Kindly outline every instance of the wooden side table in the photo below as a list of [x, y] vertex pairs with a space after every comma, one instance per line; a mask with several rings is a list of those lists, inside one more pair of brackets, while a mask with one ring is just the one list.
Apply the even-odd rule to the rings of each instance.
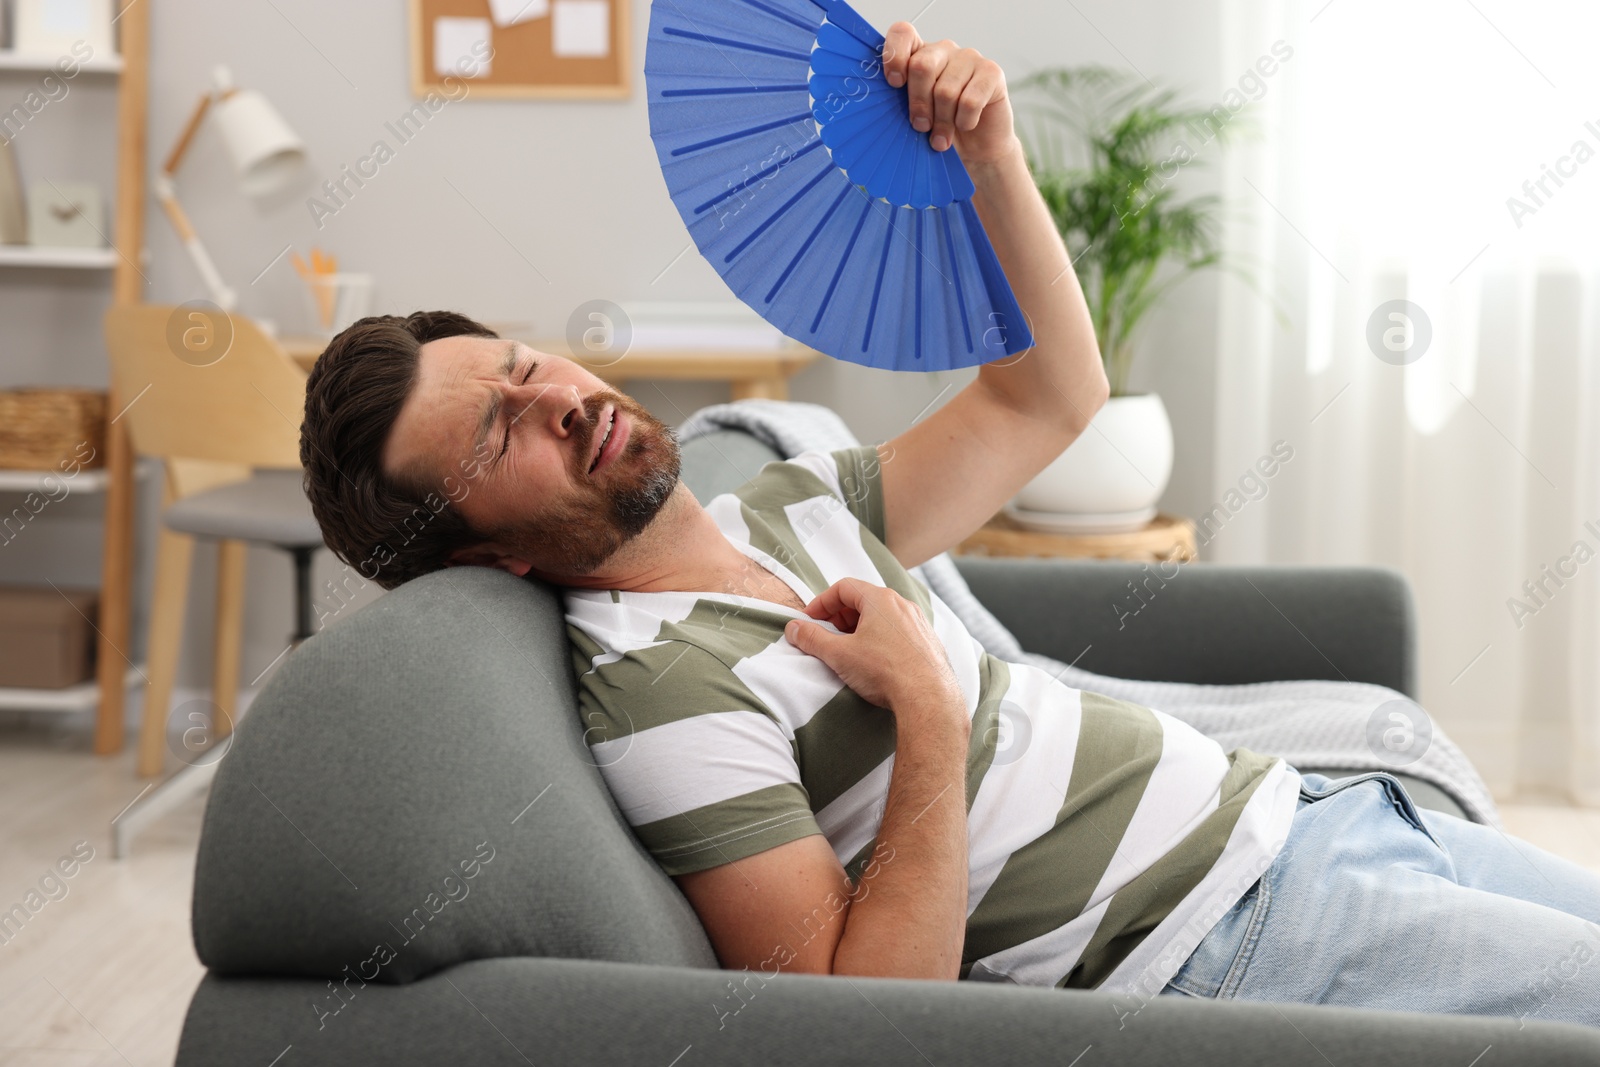
[[[592, 363], [582, 358], [570, 356], [566, 340], [526, 340], [537, 351], [569, 356], [609, 384], [626, 391], [628, 381], [655, 379], [729, 382], [731, 400], [754, 398], [787, 400], [789, 379], [821, 357], [821, 353], [804, 346], [754, 350], [695, 350], [635, 349], [613, 362]], [[305, 337], [284, 337], [279, 344], [308, 372], [326, 346], [323, 340]]]
[[1160, 513], [1144, 528], [1129, 532], [1073, 535], [1035, 531], [1025, 528], [1002, 512], [967, 538], [954, 550], [955, 554], [1000, 557], [1039, 557], [1115, 559], [1137, 562], [1189, 562], [1197, 559], [1195, 526], [1190, 519]]

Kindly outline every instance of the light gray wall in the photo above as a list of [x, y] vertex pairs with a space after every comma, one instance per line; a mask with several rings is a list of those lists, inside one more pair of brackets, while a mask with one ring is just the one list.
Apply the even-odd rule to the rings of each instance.
[[[307, 189], [263, 207], [237, 194], [215, 129], [203, 130], [179, 179], [184, 202], [224, 274], [242, 293], [241, 310], [298, 333], [307, 325], [299, 282], [280, 250], [318, 245], [337, 254], [343, 266], [376, 274], [378, 311], [404, 312], [425, 306], [455, 307], [484, 320], [526, 322], [542, 333], [562, 331], [570, 311], [586, 300], [714, 300], [728, 297], [726, 286], [693, 249], [678, 259], [689, 239], [664, 187], [649, 139], [642, 70], [648, 4], [633, 8], [635, 91], [627, 102], [460, 101], [446, 106], [319, 230], [305, 204]], [[242, 2], [238, 0], [146, 0], [152, 4], [153, 46], [149, 124], [151, 165], [159, 164], [217, 63], [230, 65], [239, 84], [263, 91], [306, 140], [317, 184], [391, 136], [384, 126], [410, 108], [404, 5], [378, 0]], [[950, 37], [999, 59], [1013, 81], [1036, 67], [1089, 62], [1128, 67], [1204, 99], [1215, 99], [1231, 80], [1218, 64], [1218, 0], [1081, 0], [1073, 6], [1050, 0], [934, 0], [917, 19], [925, 38]], [[1131, 385], [1161, 392], [1171, 412], [1178, 442], [1177, 468], [1163, 507], [1190, 514], [1210, 501], [1214, 281], [1190, 282], [1152, 327]], [[39, 285], [13, 271], [0, 278], [0, 385], [44, 381], [104, 382], [98, 321], [107, 288], [98, 280]], [[883, 440], [901, 431], [949, 384], [964, 384], [974, 372], [894, 376], [828, 360], [796, 378], [792, 395], [836, 408], [863, 441]], [[112, 124], [111, 90], [87, 86], [59, 106], [47, 139], [77, 145], [72, 151], [20, 145], [25, 171], [94, 175], [109, 186]], [[33, 537], [27, 553], [0, 549], [0, 580], [98, 580], [97, 503], [70, 500], [51, 521], [68, 536]], [[290, 625], [289, 566], [279, 552], [252, 548], [243, 676], [248, 682], [283, 650]], [[148, 216], [148, 300], [174, 302], [205, 296], [202, 284], [154, 205]], [[180, 679], [201, 686], [208, 675], [212, 551], [197, 551], [188, 640]], [[655, 414], [672, 424], [725, 394], [716, 386], [642, 384], [633, 391]], [[920, 5], [861, 0], [858, 9], [878, 26], [918, 14]], [[338, 567], [323, 553], [317, 584], [334, 577]], [[146, 549], [153, 510], [147, 489], [144, 514]], [[8, 75], [0, 87], [15, 95], [23, 81]]]

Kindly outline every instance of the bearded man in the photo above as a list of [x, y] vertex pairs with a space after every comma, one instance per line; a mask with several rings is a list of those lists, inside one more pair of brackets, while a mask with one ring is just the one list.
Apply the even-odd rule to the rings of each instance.
[[[949, 41], [924, 43], [908, 23], [895, 24], [885, 44], [885, 76], [909, 90], [911, 121], [939, 151], [956, 149], [977, 187], [973, 201], [1038, 341], [1023, 357], [983, 366], [969, 386], [884, 446], [799, 454], [702, 506], [679, 478], [678, 447], [670, 428], [571, 360], [530, 349], [449, 311], [364, 319], [334, 339], [310, 376], [302, 444], [307, 490], [330, 548], [388, 588], [443, 566], [488, 566], [562, 588], [586, 737], [623, 817], [695, 908], [724, 967], [832, 974], [983, 980], [1118, 991], [1558, 1018], [1600, 1025], [1600, 966], [1568, 968], [1555, 988], [1543, 976], [1578, 946], [1600, 947], [1600, 877], [1480, 825], [1417, 809], [1393, 775], [1303, 776], [1274, 756], [1223, 747], [1164, 712], [1069, 688], [1039, 669], [993, 657], [908, 569], [958, 544], [1084, 432], [1109, 393], [1095, 336], [1070, 257], [1029, 174], [998, 65]], [[996, 724], [1027, 720], [1029, 744], [1000, 753]]]

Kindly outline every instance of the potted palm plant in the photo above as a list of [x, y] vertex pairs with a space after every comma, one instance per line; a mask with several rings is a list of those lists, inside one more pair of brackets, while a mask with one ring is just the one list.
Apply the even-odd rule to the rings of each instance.
[[1158, 394], [1128, 392], [1128, 375], [1142, 324], [1173, 287], [1194, 273], [1221, 263], [1216, 234], [1217, 197], [1179, 198], [1173, 182], [1181, 169], [1203, 163], [1203, 154], [1229, 134], [1233, 113], [1223, 106], [1208, 110], [1176, 103], [1174, 92], [1099, 66], [1043, 69], [1013, 86], [1020, 116], [1019, 129], [1032, 175], [1073, 259], [1091, 314], [1110, 386], [1110, 398], [1083, 435], [1012, 500], [1006, 512], [1026, 526], [1069, 532], [1106, 532], [1140, 528], [1152, 519], [1173, 467], [1173, 436], [1166, 409]]

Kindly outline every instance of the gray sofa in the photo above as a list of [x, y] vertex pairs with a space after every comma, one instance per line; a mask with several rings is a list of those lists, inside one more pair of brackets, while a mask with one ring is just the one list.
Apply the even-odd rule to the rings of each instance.
[[[1161, 997], [1146, 1001], [1100, 993], [949, 983], [721, 971], [690, 906], [632, 837], [586, 753], [557, 593], [487, 569], [463, 568], [415, 580], [306, 642], [287, 659], [244, 721], [213, 782], [198, 855], [193, 906], [195, 947], [209, 970], [190, 1004], [177, 1059], [180, 1064], [630, 1064], [649, 1065], [1021, 1063], [1467, 1065], [1493, 1046], [1493, 1064], [1555, 1065], [1600, 1063], [1600, 1031], [1568, 1025]], [[962, 560], [975, 593], [1032, 649], [1059, 655], [1106, 674], [1216, 682], [1338, 675], [1413, 691], [1414, 621], [1405, 581], [1389, 571], [1344, 568], [1239, 568], [1199, 565], [1135, 626], [1119, 631], [1111, 607], [1138, 568], [1111, 563]], [[773, 454], [744, 434], [724, 433], [686, 445], [684, 476], [702, 500], [749, 477]]]

